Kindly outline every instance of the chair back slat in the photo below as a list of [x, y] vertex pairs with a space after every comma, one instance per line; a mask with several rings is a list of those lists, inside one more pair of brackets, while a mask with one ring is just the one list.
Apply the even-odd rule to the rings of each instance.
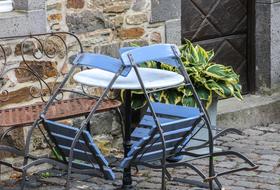
[[[83, 131], [83, 132], [74, 148], [73, 160], [79, 160], [76, 164], [89, 162], [92, 166], [91, 169], [100, 170], [100, 163], [102, 166], [103, 172], [105, 172], [105, 167], [107, 170], [111, 170], [107, 161], [102, 154], [98, 148], [95, 144], [91, 136], [88, 131]], [[65, 160], [68, 160], [69, 155], [71, 146], [75, 136], [78, 133], [79, 129], [74, 127], [55, 122], [48, 120], [44, 120], [43, 124], [49, 135], [54, 142], [56, 146], [60, 151]], [[113, 179], [115, 177], [112, 175], [106, 179]], [[113, 172], [107, 172], [107, 174], [104, 173], [104, 176], [108, 175]]]
[[[145, 126], [149, 128], [155, 126], [155, 123], [153, 117], [150, 115], [144, 115], [139, 124], [140, 126], [145, 127]], [[175, 120], [172, 118], [160, 117], [159, 115], [158, 119], [161, 124], [171, 122]]]
[[[154, 152], [162, 149], [162, 143], [159, 139], [159, 135], [158, 137], [153, 139], [150, 143], [143, 148], [139, 154], [144, 156], [143, 157], [147, 156], [145, 154], [152, 152]], [[171, 148], [175, 146], [177, 142], [178, 143], [181, 139], [182, 141], [182, 138], [169, 138], [167, 141], [167, 138], [165, 142], [166, 148]], [[141, 148], [141, 147], [137, 146], [139, 147], [133, 147], [133, 150], [137, 150]]]
[[[200, 115], [200, 112], [198, 108], [182, 106], [169, 104], [165, 104], [153, 102], [152, 105], [154, 109], [158, 116], [159, 115], [163, 115], [166, 117], [170, 116], [175, 117], [187, 118], [192, 117], [199, 115]], [[150, 109], [148, 109], [147, 112], [150, 113]]]
[[[73, 157], [74, 159], [86, 162], [95, 163], [97, 164], [97, 160], [95, 160], [91, 152], [86, 148], [80, 149], [76, 149], [75, 147]], [[68, 156], [70, 153], [70, 148], [69, 146], [59, 145], [58, 146], [65, 156], [68, 158]], [[108, 166], [108, 162], [103, 158], [103, 160], [101, 157], [104, 166]], [[100, 155], [96, 154], [98, 155], [95, 156], [100, 158]]]
[[[146, 154], [144, 158], [140, 153], [135, 160], [133, 160], [134, 162], [141, 161], [143, 162], [148, 161], [160, 160], [161, 157], [162, 159], [162, 153], [163, 153], [162, 149], [157, 151], [151, 152]], [[125, 158], [124, 158], [120, 164], [121, 169], [122, 168], [124, 168], [128, 167], [131, 162], [133, 158], [133, 156], [129, 156]], [[174, 151], [173, 148], [167, 148], [166, 151], [166, 155], [169, 155]]]
[[[164, 126], [162, 128], [164, 132], [163, 134], [165, 138], [166, 141], [171, 141], [175, 139], [178, 141], [182, 139], [186, 133], [190, 132], [192, 128], [192, 124], [196, 121], [194, 119], [192, 120], [187, 122], [183, 122]], [[138, 142], [133, 145], [130, 152], [129, 151], [128, 155], [132, 155], [136, 150], [140, 149], [143, 144], [148, 140], [145, 139], [149, 138], [156, 129], [149, 129], [151, 130], [144, 128], [136, 128], [133, 132], [131, 136], [131, 139]], [[149, 142], [144, 148], [144, 149], [148, 149], [151, 147], [149, 146], [154, 146], [156, 142], [161, 142], [159, 134], [155, 134]], [[166, 131], [166, 127], [168, 127], [167, 129]], [[149, 149], [151, 150], [153, 150], [153, 149]], [[141, 132], [144, 131], [146, 132]], [[174, 149], [176, 148], [175, 146]]]
[[[192, 116], [194, 117], [186, 118], [181, 118], [179, 121], [177, 118], [177, 120], [166, 118], [158, 117], [159, 121], [164, 132], [172, 131], [175, 130], [183, 128], [187, 128], [187, 127], [192, 125], [194, 121], [201, 117], [197, 116]], [[152, 116], [148, 115], [145, 115], [140, 122], [139, 127], [144, 128], [155, 128], [156, 126], [155, 122]]]

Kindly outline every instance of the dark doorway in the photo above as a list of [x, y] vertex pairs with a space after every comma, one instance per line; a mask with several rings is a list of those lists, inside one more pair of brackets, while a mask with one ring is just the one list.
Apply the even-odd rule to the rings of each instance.
[[[182, 39], [188, 39], [203, 46], [205, 48], [209, 50], [214, 48], [215, 54], [214, 61], [221, 64], [232, 66], [236, 72], [240, 74], [240, 80], [243, 87], [243, 93], [251, 92], [254, 88], [250, 80], [254, 81], [252, 77], [255, 73], [252, 71], [253, 65], [252, 54], [252, 42], [251, 38], [252, 32], [251, 19], [253, 14], [252, 9], [253, 6], [251, 0], [182, 0]], [[247, 34], [251, 33], [251, 35]]]

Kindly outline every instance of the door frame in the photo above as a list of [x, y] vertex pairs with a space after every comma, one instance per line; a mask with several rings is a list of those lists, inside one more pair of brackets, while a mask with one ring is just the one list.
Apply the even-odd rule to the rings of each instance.
[[248, 62], [247, 66], [248, 66], [247, 70], [247, 74], [248, 88], [249, 93], [255, 93], [256, 91], [256, 54], [255, 41], [255, 37], [256, 17], [256, 13], [255, 8], [256, 4], [256, 0], [248, 0], [247, 11], [248, 11], [247, 16], [247, 28], [248, 26], [247, 33], [247, 58]]

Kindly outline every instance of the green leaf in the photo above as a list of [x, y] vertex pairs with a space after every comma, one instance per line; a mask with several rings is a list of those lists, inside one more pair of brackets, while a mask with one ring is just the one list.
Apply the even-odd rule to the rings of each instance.
[[222, 80], [235, 84], [239, 82], [238, 78], [239, 78], [237, 74], [234, 73], [231, 67], [227, 67], [223, 65], [218, 64], [214, 64], [210, 66], [203, 72], [207, 75], [213, 78], [220, 80]]
[[182, 99], [182, 103], [184, 106], [195, 107], [196, 107], [196, 104], [194, 98], [192, 96], [190, 97], [183, 96]]

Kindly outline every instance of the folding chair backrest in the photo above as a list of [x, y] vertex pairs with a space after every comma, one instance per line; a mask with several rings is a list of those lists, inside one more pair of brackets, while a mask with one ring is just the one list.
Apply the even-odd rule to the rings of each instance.
[[[89, 132], [84, 130], [78, 142], [75, 147], [74, 151], [73, 160], [73, 166], [79, 169], [89, 169], [93, 170], [93, 174], [100, 176], [103, 174], [106, 179], [114, 180], [115, 176], [108, 163], [98, 148], [95, 144]], [[60, 153], [64, 161], [68, 161], [69, 154], [72, 143], [79, 129], [74, 127], [62, 124], [48, 120], [44, 120], [43, 124], [49, 135], [51, 139], [56, 146]]]
[[[77, 56], [73, 62], [73, 64], [77, 65], [78, 66], [84, 66], [92, 68], [97, 68], [114, 73], [116, 73], [124, 66], [122, 62], [118, 59], [110, 57], [105, 55], [90, 53], [82, 53]], [[129, 69], [125, 70], [120, 74], [123, 76], [127, 76], [128, 72], [129, 74]]]
[[[132, 62], [130, 61], [132, 61], [136, 64], [141, 64], [145, 62], [152, 61], [156, 61], [165, 63], [175, 67], [178, 67], [178, 56], [180, 56], [180, 52], [176, 45], [168, 44], [155, 44], [157, 45], [152, 45], [139, 48], [134, 48], [130, 50], [126, 49], [121, 50], [122, 54], [121, 53], [121, 58], [125, 66], [131, 66]], [[128, 57], [131, 56], [132, 60]]]
[[[200, 113], [198, 109], [194, 108], [185, 107], [159, 103], [152, 103], [153, 108], [154, 108], [160, 122], [164, 137], [165, 137], [166, 153], [166, 157], [169, 157], [175, 154], [181, 150], [182, 146], [191, 136], [194, 126], [196, 122], [200, 121], [201, 117]], [[132, 161], [144, 161], [161, 160], [163, 152], [162, 149], [162, 143], [159, 137], [160, 137], [153, 118], [147, 109], [147, 114], [141, 119], [139, 126], [133, 132], [131, 136], [132, 142], [132, 146], [130, 151], [125, 159], [121, 163], [121, 167], [124, 168], [128, 166]]]

